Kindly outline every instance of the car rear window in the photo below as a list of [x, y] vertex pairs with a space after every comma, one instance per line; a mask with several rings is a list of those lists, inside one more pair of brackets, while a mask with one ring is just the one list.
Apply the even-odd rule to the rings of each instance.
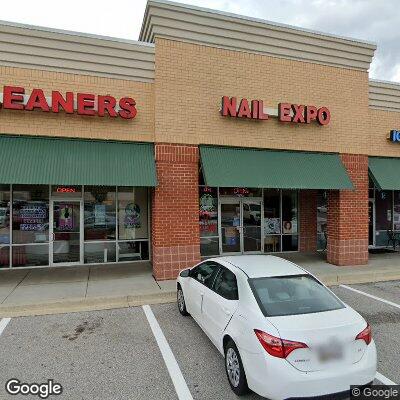
[[262, 311], [265, 316], [279, 316], [294, 315], [329, 311], [344, 308], [344, 304], [339, 300], [314, 278], [308, 275], [295, 275], [291, 276], [252, 278], [249, 279], [249, 283], [255, 297]]

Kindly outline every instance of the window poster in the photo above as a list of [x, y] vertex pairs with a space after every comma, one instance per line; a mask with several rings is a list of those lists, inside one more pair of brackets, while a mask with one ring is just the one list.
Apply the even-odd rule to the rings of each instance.
[[280, 234], [280, 218], [265, 218], [264, 223], [264, 231], [265, 235], [276, 234]]
[[68, 231], [73, 230], [74, 226], [73, 213], [73, 206], [70, 204], [60, 204], [59, 213], [58, 229], [62, 231]]
[[47, 205], [41, 204], [28, 203], [23, 205], [20, 211], [20, 221], [21, 219], [20, 228], [21, 231], [42, 231], [46, 229], [45, 222], [46, 224], [48, 212]]
[[201, 236], [214, 236], [218, 234], [218, 208], [217, 193], [215, 188], [204, 187], [200, 187], [199, 210], [199, 220], [200, 232]]
[[106, 226], [106, 205], [100, 204], [95, 204], [94, 209], [94, 226], [97, 227], [102, 227]]
[[293, 221], [283, 221], [283, 233], [286, 234], [290, 234], [297, 233], [297, 221], [295, 220], [291, 220]]
[[134, 203], [129, 203], [125, 208], [125, 212], [124, 227], [127, 229], [136, 229], [141, 227], [141, 211], [139, 205]]

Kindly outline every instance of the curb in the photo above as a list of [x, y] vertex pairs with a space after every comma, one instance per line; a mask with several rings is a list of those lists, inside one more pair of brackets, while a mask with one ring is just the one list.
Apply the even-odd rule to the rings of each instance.
[[325, 285], [330, 286], [334, 286], [344, 284], [357, 284], [372, 283], [390, 281], [400, 280], [400, 265], [397, 270], [389, 269], [383, 269], [379, 271], [370, 271], [366, 272], [362, 271], [356, 273], [352, 272], [351, 273], [333, 274], [316, 275], [317, 278], [322, 281]]
[[134, 307], [149, 304], [153, 304], [170, 303], [176, 301], [176, 291], [171, 292], [167, 292], [139, 295], [133, 295], [109, 297], [101, 297], [86, 299], [79, 298], [71, 299], [67, 299], [64, 301], [56, 301], [41, 303], [7, 306], [0, 306], [0, 318], [12, 317], [33, 316], [66, 313], [104, 310], [122, 308]]
[[[67, 299], [63, 301], [57, 301], [41, 303], [7, 306], [0, 306], [0, 318], [13, 317], [34, 316], [67, 313], [105, 310], [122, 308], [135, 307], [147, 304], [159, 304], [176, 302], [176, 291], [166, 291], [163, 292], [139, 295], [131, 295], [108, 297], [84, 298]], [[366, 272], [361, 271], [356, 273], [328, 274], [316, 275], [318, 279], [328, 286], [336, 286], [342, 284], [358, 284], [400, 280], [400, 266], [396, 270], [384, 268], [380, 271]]]

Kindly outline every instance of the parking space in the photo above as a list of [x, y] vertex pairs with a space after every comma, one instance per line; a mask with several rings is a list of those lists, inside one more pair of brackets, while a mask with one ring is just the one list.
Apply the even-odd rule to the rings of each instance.
[[[4, 387], [5, 382], [12, 377], [24, 382], [42, 382], [53, 379], [64, 387], [63, 395], [51, 397], [57, 399], [177, 399], [178, 395], [167, 366], [172, 360], [163, 358], [157, 339], [150, 326], [142, 307], [106, 311], [54, 315], [49, 316], [13, 318], [0, 335], [0, 399], [27, 399], [27, 396], [7, 396]], [[175, 303], [150, 306], [152, 311], [193, 399], [236, 399], [226, 379], [223, 358], [192, 319], [180, 316]], [[400, 330], [400, 309], [342, 287], [333, 287], [334, 292], [363, 315], [371, 323], [378, 350], [378, 371], [396, 383], [400, 382]], [[396, 302], [396, 289], [400, 299], [400, 282], [383, 284], [351, 285], [355, 289]], [[262, 399], [254, 394], [249, 394], [245, 399]]]
[[[333, 290], [341, 299], [359, 312], [371, 325], [374, 339], [376, 343], [378, 355], [378, 371], [385, 376], [396, 383], [400, 383], [400, 309], [392, 306], [380, 301], [342, 287], [334, 287]], [[385, 300], [390, 300], [400, 305], [400, 282], [386, 282], [382, 283], [355, 285], [351, 285], [350, 287], [361, 291], [367, 294], [371, 294]], [[397, 298], [392, 292], [396, 286], [398, 291]]]

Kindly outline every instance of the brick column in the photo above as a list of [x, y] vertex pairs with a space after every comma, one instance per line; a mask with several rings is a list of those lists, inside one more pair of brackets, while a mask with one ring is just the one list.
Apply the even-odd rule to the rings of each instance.
[[199, 154], [197, 146], [166, 144], [155, 144], [155, 154], [158, 184], [153, 193], [152, 206], [152, 252], [153, 274], [159, 280], [176, 278], [179, 270], [193, 265], [200, 261], [200, 246], [198, 214], [199, 201], [198, 196], [198, 172]]
[[300, 252], [317, 252], [317, 190], [300, 190], [299, 193], [299, 241], [299, 248]]
[[327, 231], [328, 235], [327, 260], [330, 263], [342, 266], [349, 265], [360, 265], [368, 263], [368, 156], [360, 155], [342, 154], [341, 158], [355, 187], [355, 190], [329, 191], [328, 196]]

